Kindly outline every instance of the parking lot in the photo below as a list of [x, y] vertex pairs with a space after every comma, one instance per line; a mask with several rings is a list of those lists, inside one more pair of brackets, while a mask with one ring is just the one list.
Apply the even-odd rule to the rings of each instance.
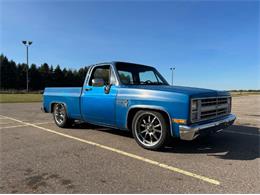
[[260, 193], [260, 173], [259, 148], [260, 134], [259, 130], [260, 124], [260, 96], [256, 95], [233, 97], [233, 112], [238, 116], [235, 125], [213, 136], [201, 138], [189, 142], [173, 139], [171, 144], [162, 151], [156, 152], [143, 149], [138, 145], [129, 133], [116, 130], [79, 123], [69, 129], [62, 129], [57, 127], [52, 120], [52, 115], [40, 112], [41, 103], [8, 103], [0, 105], [1, 142], [0, 149], [1, 164], [0, 177], [0, 193], [7, 193]]

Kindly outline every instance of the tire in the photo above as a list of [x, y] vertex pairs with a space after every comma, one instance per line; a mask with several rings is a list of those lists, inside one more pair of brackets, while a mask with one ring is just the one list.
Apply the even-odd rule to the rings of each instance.
[[68, 118], [66, 108], [64, 105], [65, 104], [55, 104], [53, 110], [53, 117], [55, 122], [57, 126], [63, 128], [70, 127], [72, 124], [72, 120]]
[[135, 115], [133, 119], [132, 126], [132, 132], [135, 139], [138, 144], [142, 147], [146, 149], [153, 150], [158, 150], [164, 147], [170, 136], [169, 135], [169, 127], [167, 124], [165, 119], [162, 114], [156, 111], [144, 110], [139, 110]]

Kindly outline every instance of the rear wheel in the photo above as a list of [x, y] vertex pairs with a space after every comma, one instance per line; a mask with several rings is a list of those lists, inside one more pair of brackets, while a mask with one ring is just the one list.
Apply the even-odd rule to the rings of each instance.
[[53, 117], [56, 124], [58, 126], [62, 128], [68, 127], [71, 126], [72, 122], [73, 121], [69, 119], [67, 115], [67, 112], [65, 107], [64, 104], [55, 104], [53, 110]]
[[154, 111], [145, 111], [141, 110], [136, 113], [133, 119], [132, 127], [133, 135], [137, 143], [144, 148], [152, 150], [157, 150], [163, 147], [168, 139], [169, 135], [169, 128], [164, 118], [161, 113]]

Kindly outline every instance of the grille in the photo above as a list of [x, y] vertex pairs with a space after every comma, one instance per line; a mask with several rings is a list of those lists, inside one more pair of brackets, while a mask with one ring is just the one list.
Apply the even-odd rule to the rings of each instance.
[[205, 120], [212, 119], [229, 114], [231, 111], [231, 97], [214, 97], [210, 98], [204, 98], [194, 99], [190, 100], [193, 101], [190, 103], [196, 105], [195, 108], [192, 105], [191, 108], [191, 122], [197, 122]]

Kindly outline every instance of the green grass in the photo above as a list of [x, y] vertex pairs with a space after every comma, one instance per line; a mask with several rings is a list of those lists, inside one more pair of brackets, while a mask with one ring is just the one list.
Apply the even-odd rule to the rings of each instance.
[[41, 102], [42, 100], [42, 94], [0, 94], [0, 103], [10, 103], [27, 102]]
[[232, 97], [239, 96], [253, 95], [260, 95], [260, 92], [230, 92]]

